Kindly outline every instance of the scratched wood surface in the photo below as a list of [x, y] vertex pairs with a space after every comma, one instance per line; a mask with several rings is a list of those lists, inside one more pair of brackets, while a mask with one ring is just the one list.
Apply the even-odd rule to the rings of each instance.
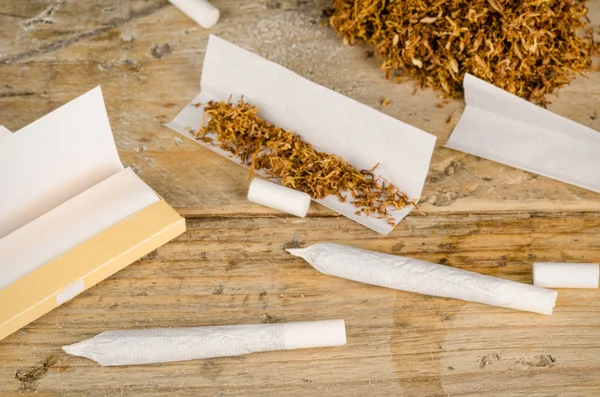
[[[107, 395], [290, 396], [322, 395], [333, 396], [589, 396], [600, 395], [600, 292], [589, 290], [560, 290], [557, 310], [549, 317], [388, 290], [324, 276], [282, 249], [326, 240], [433, 261], [523, 282], [531, 282], [532, 261], [599, 262], [600, 258], [600, 200], [597, 194], [441, 147], [460, 116], [465, 103], [454, 100], [442, 106], [434, 91], [413, 92], [413, 84], [396, 85], [385, 81], [375, 59], [367, 59], [364, 47], [344, 47], [333, 31], [321, 25], [321, 13], [330, 1], [272, 0], [213, 0], [222, 12], [221, 21], [211, 32], [279, 63], [308, 78], [436, 135], [439, 139], [420, 208], [399, 225], [390, 236], [380, 236], [315, 204], [306, 219], [294, 219], [246, 202], [247, 172], [161, 126], [196, 95], [208, 33], [163, 0], [4, 0], [0, 2], [0, 123], [15, 131], [97, 85], [101, 85], [122, 159], [188, 219], [189, 232], [0, 342], [0, 396], [34, 393], [53, 396]], [[328, 319], [345, 318], [349, 343], [344, 347], [255, 354], [239, 357], [125, 368], [103, 368], [90, 361], [62, 354], [60, 347], [111, 329], [165, 326], [171, 327]], [[550, 110], [600, 130], [600, 73], [591, 71], [551, 98]], [[591, 25], [600, 24], [600, 0], [589, 1]], [[383, 109], [378, 103], [386, 96], [392, 103]]]

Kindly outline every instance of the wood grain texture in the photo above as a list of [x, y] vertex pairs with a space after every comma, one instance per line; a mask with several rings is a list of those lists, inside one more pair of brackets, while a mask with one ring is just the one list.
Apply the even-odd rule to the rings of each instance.
[[[100, 83], [122, 159], [189, 220], [187, 233], [13, 335], [0, 342], [0, 396], [34, 393], [49, 396], [113, 395], [284, 396], [326, 395], [331, 396], [591, 396], [600, 394], [600, 292], [589, 290], [561, 290], [556, 313], [549, 317], [456, 301], [388, 290], [321, 275], [304, 262], [285, 253], [282, 247], [330, 241], [427, 260], [529, 283], [532, 261], [600, 262], [600, 201], [597, 194], [441, 147], [436, 149], [420, 208], [399, 225], [390, 236], [381, 236], [316, 204], [305, 219], [291, 218], [246, 202], [247, 171], [162, 127], [196, 94], [208, 33], [164, 0], [7, 0], [0, 2], [0, 123], [15, 131]], [[344, 47], [333, 31], [321, 25], [321, 12], [331, 1], [273, 0], [212, 0], [223, 11], [221, 21], [211, 32], [279, 63], [312, 80], [438, 136], [440, 145], [445, 143], [465, 104], [459, 100], [442, 104], [432, 90], [414, 92], [413, 84], [394, 85], [385, 80], [376, 60], [367, 58], [363, 47]], [[325, 319], [342, 317], [347, 321], [348, 345], [343, 347], [254, 354], [248, 356], [126, 368], [102, 368], [90, 361], [62, 354], [59, 346], [82, 340], [108, 329], [165, 326], [171, 327]], [[551, 100], [550, 110], [593, 128], [600, 129], [600, 72], [578, 78]], [[600, 0], [589, 1], [591, 25], [600, 24]], [[384, 96], [392, 101], [383, 109], [379, 103]]]

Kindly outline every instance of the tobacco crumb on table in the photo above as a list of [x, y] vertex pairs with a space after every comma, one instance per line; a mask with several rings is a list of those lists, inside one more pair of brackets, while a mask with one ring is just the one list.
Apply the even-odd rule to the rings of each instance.
[[456, 108], [448, 118], [446, 121], [446, 124], [450, 124], [452, 122], [454, 117], [457, 112], [457, 110]]
[[297, 235], [293, 235], [291, 239], [289, 241], [282, 245], [282, 247], [285, 251], [285, 249], [296, 248], [302, 248], [304, 247], [306, 243], [300, 239]]
[[165, 43], [161, 45], [154, 45], [150, 51], [151, 54], [154, 58], [159, 59], [163, 58], [163, 57], [168, 55], [172, 53], [172, 48], [170, 44], [169, 43]]
[[275, 317], [270, 315], [266, 313], [264, 313], [263, 316], [263, 318], [261, 322], [267, 324], [277, 323], [281, 322], [281, 319], [279, 317]]
[[500, 356], [496, 353], [492, 353], [487, 355], [480, 358], [479, 365], [480, 369], [483, 369], [492, 364], [496, 361], [500, 361]]
[[58, 359], [54, 356], [50, 356], [42, 362], [40, 366], [35, 367], [25, 370], [18, 370], [15, 374], [15, 378], [21, 382], [21, 389], [29, 391], [36, 391], [37, 381], [44, 377], [52, 367], [58, 363]]

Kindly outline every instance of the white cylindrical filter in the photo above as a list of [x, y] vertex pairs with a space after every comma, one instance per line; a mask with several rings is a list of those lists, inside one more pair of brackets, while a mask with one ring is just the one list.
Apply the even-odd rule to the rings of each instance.
[[206, 0], [169, 0], [172, 4], [181, 10], [185, 14], [205, 29], [210, 29], [218, 22], [220, 15], [220, 11]]
[[316, 347], [346, 345], [345, 321], [341, 319], [335, 320], [330, 320], [306, 322], [283, 323], [284, 329], [284, 350], [309, 348]]
[[555, 263], [537, 262], [533, 264], [533, 277], [535, 286], [551, 288], [598, 288], [600, 276], [599, 265], [595, 264], [571, 263]]
[[542, 288], [423, 261], [411, 258], [385, 254], [331, 243], [319, 243], [306, 248], [288, 249], [291, 254], [303, 258], [319, 271], [326, 274], [374, 285], [433, 296], [445, 297], [550, 315], [555, 305], [558, 292]]
[[108, 331], [104, 332], [84, 341], [63, 347], [64, 351], [70, 354], [91, 359], [103, 366], [133, 365], [181, 361], [240, 355], [257, 352], [346, 345], [346, 336], [344, 319], [320, 321], [199, 327], [195, 328], [170, 328]]
[[258, 204], [284, 212], [300, 217], [305, 217], [310, 206], [311, 198], [307, 193], [302, 192], [271, 182], [256, 178], [251, 181], [248, 193], [248, 200], [254, 203]]

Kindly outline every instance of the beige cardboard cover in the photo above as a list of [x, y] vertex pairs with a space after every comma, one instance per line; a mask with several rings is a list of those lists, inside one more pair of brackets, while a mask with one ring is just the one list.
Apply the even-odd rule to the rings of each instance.
[[0, 340], [15, 331], [177, 236], [185, 231], [185, 221], [130, 169], [124, 169], [119, 159], [99, 86], [13, 134], [0, 128], [0, 246]]
[[[0, 340], [50, 311], [69, 298], [69, 288], [75, 287], [75, 294], [94, 285], [179, 235], [185, 231], [185, 220], [176, 213], [163, 199], [144, 209], [95, 236], [18, 280], [0, 291]], [[61, 295], [65, 290], [68, 296]]]

